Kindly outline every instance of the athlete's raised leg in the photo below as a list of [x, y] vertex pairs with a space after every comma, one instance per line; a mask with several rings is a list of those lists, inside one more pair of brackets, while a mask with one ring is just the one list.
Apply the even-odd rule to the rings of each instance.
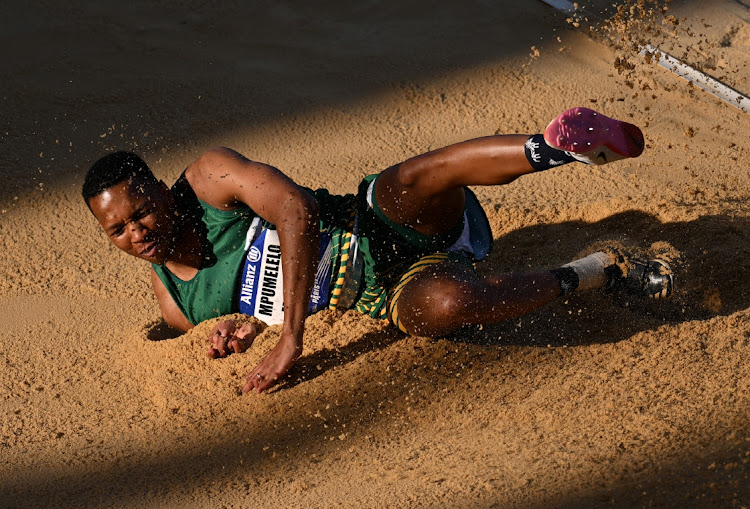
[[497, 185], [511, 182], [520, 176], [534, 171], [524, 153], [524, 145], [530, 136], [522, 135], [499, 135], [470, 140], [419, 155], [383, 171], [377, 179], [374, 191], [378, 204], [385, 215], [394, 222], [411, 227], [423, 234], [431, 235], [448, 232], [459, 220], [464, 210], [464, 185]]
[[471, 185], [500, 185], [509, 183], [522, 175], [551, 168], [575, 161], [595, 164], [640, 155], [644, 145], [642, 132], [634, 125], [612, 119], [585, 108], [573, 108], [563, 113], [550, 123], [543, 135], [496, 135], [466, 141], [416, 156], [383, 171], [375, 182], [375, 196], [382, 211], [390, 220], [429, 235], [447, 232], [457, 223], [463, 213], [464, 201], [463, 187]]

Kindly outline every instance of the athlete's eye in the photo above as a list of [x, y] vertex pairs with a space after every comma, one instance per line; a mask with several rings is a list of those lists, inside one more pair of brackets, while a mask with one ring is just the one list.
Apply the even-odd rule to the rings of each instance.
[[145, 208], [139, 210], [132, 218], [135, 222], [135, 220], [139, 220], [151, 214], [151, 209], [147, 207], [143, 207]]

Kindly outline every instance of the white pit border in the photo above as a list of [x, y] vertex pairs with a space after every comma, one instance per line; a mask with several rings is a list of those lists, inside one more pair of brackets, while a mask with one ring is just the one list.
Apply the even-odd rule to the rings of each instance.
[[[660, 66], [692, 83], [699, 88], [707, 92], [746, 113], [750, 114], [750, 98], [715, 79], [703, 73], [672, 56], [649, 44], [639, 47], [639, 55], [651, 54]], [[574, 4], [566, 0], [540, 0], [546, 4], [566, 14], [574, 14], [577, 10]]]

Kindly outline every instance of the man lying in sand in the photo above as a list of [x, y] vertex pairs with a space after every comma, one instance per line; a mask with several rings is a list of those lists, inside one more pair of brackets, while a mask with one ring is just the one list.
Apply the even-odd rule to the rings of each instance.
[[[301, 353], [306, 315], [321, 309], [354, 309], [374, 317], [386, 318], [405, 333], [439, 337], [467, 325], [496, 323], [531, 312], [571, 291], [605, 288], [653, 298], [669, 298], [673, 289], [672, 270], [663, 260], [617, 262], [611, 253], [597, 252], [556, 269], [478, 277], [472, 264], [489, 254], [493, 237], [486, 217], [474, 194], [464, 186], [508, 184], [520, 176], [577, 161], [597, 165], [642, 154], [645, 138], [636, 126], [609, 118], [586, 108], [568, 109], [549, 124], [544, 134], [491, 136], [466, 141], [408, 159], [362, 181], [356, 195], [337, 196], [300, 187], [273, 166], [249, 160], [228, 148], [211, 149], [189, 165], [171, 189], [156, 179], [144, 161], [133, 153], [115, 152], [94, 163], [84, 181], [82, 195], [111, 242], [127, 253], [152, 263], [151, 281], [166, 323], [185, 332], [201, 321], [236, 312], [253, 315], [268, 323], [284, 323], [278, 343], [249, 375], [243, 391], [263, 392], [287, 372]], [[255, 335], [254, 328], [223, 321], [210, 336], [209, 356], [218, 358], [246, 350]]]

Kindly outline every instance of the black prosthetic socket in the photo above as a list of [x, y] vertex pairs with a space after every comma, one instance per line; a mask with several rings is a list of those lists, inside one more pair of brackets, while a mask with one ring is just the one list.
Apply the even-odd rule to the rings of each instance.
[[573, 292], [579, 285], [579, 277], [575, 270], [571, 267], [561, 267], [550, 270], [550, 272], [558, 281], [560, 285], [560, 296]]
[[575, 161], [576, 159], [564, 151], [549, 146], [544, 139], [543, 134], [534, 134], [526, 142], [524, 146], [525, 155], [531, 166], [537, 171], [542, 171]]

